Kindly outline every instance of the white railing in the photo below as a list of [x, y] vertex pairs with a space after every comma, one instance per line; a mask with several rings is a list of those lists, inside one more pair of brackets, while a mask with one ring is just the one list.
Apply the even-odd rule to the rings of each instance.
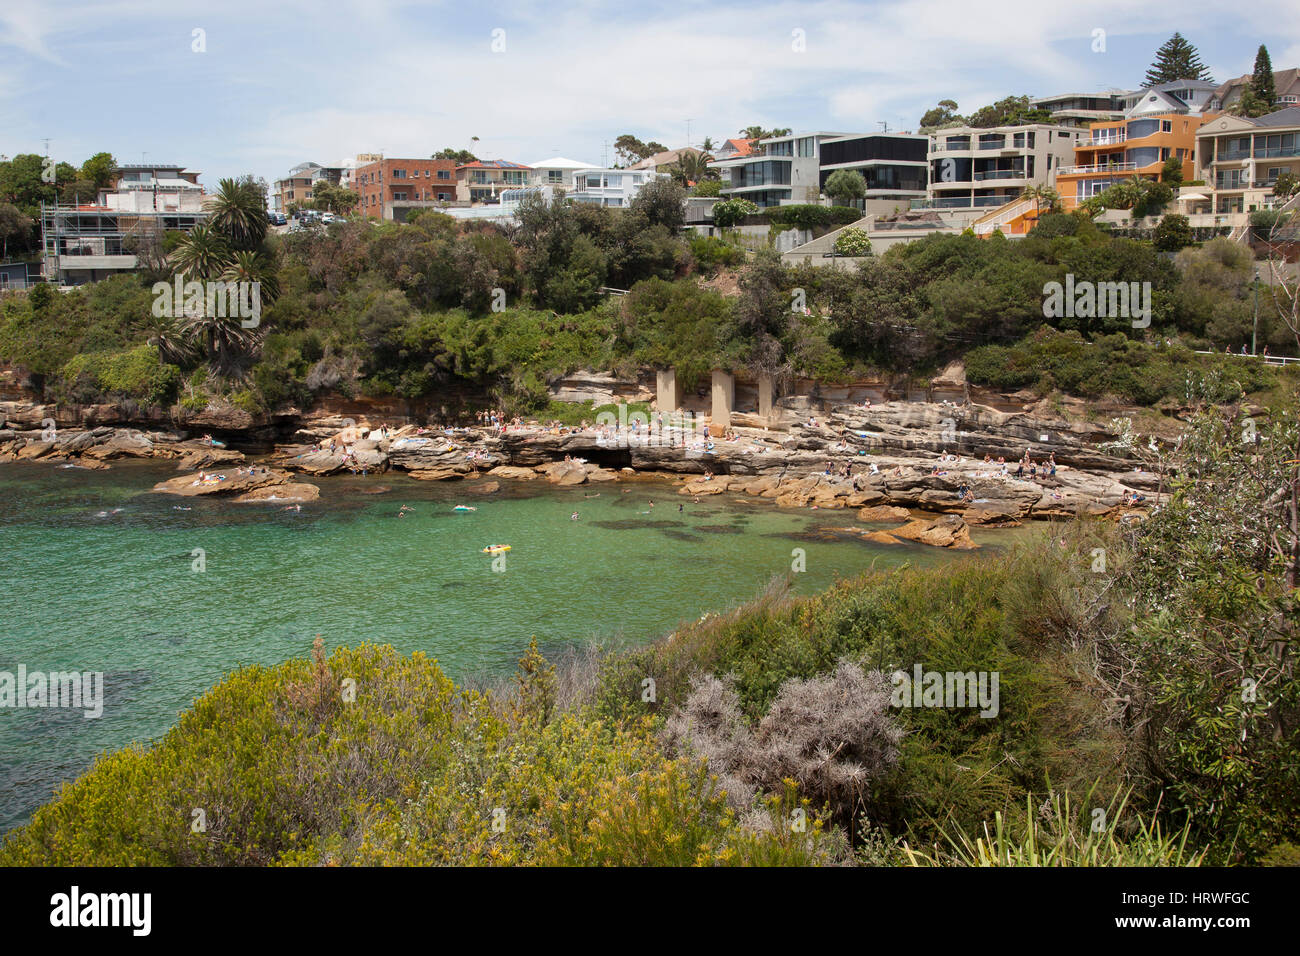
[[1300, 358], [1281, 356], [1270, 356], [1259, 354], [1232, 352], [1218, 352], [1210, 350], [1196, 350], [1195, 354], [1208, 355], [1218, 355], [1242, 358], [1253, 358], [1262, 360], [1265, 364], [1281, 366], [1292, 364], [1300, 364]]
[[1137, 164], [1133, 162], [1089, 165], [1076, 165], [1059, 167], [1057, 171], [1058, 175], [1080, 173], [1099, 173], [1113, 171], [1132, 171], [1137, 169]]
[[999, 227], [1029, 211], [1030, 208], [1036, 204], [1036, 200], [1032, 197], [1022, 197], [1009, 203], [1002, 208], [976, 221], [972, 227], [975, 234], [979, 236], [992, 234]]

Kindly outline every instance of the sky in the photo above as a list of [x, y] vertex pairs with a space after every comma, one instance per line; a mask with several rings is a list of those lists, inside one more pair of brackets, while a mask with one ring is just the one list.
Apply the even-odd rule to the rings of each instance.
[[1267, 44], [1275, 70], [1300, 66], [1300, 22], [1294, 0], [1233, 4], [1196, 0], [1151, 6], [1100, 0], [1064, 7], [1042, 0], [928, 0], [672, 3], [409, 2], [405, 0], [166, 0], [0, 0], [0, 154], [41, 153], [77, 165], [96, 152], [109, 151], [121, 162], [179, 163], [201, 171], [204, 186], [247, 172], [274, 182], [300, 161], [336, 165], [360, 152], [419, 159], [445, 147], [470, 148], [479, 156], [531, 163], [558, 155], [597, 165], [615, 160], [612, 142], [623, 132], [673, 147], [721, 141], [749, 125], [846, 132], [915, 129], [924, 110], [949, 97], [964, 114], [1008, 95], [1085, 92], [1138, 86], [1158, 46], [1177, 30], [1196, 46], [1217, 82], [1250, 72], [1259, 43]]

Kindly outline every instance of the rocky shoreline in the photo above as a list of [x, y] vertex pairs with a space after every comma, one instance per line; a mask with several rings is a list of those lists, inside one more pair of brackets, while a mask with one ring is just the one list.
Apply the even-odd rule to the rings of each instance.
[[[783, 430], [744, 426], [684, 431], [676, 427], [573, 428], [526, 425], [501, 427], [437, 428], [323, 417], [302, 424], [289, 443], [256, 458], [178, 432], [101, 426], [53, 429], [43, 406], [1, 403], [0, 461], [67, 462], [98, 470], [126, 458], [176, 460], [180, 476], [154, 485], [153, 491], [190, 497], [216, 495], [240, 502], [303, 502], [319, 498], [319, 487], [302, 478], [347, 472], [369, 476], [396, 470], [418, 480], [468, 481], [465, 491], [491, 495], [502, 481], [542, 480], [561, 485], [636, 480], [672, 481], [677, 494], [693, 497], [730, 493], [768, 499], [781, 508], [852, 509], [864, 523], [906, 522], [887, 532], [845, 528], [885, 544], [912, 539], [945, 547], [972, 547], [967, 526], [1005, 527], [1029, 520], [1091, 515], [1130, 521], [1161, 500], [1160, 476], [1141, 469], [1135, 457], [1110, 449], [1114, 435], [1091, 425], [971, 404], [892, 402], [880, 405], [835, 404], [824, 417], [787, 423]], [[1027, 452], [1035, 462], [1054, 456], [1055, 475], [1016, 478], [1014, 465]], [[932, 517], [913, 520], [913, 509]]]

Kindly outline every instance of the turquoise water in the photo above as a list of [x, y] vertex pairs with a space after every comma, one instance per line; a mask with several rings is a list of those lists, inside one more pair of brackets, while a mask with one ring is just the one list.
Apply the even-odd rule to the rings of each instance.
[[[420, 483], [401, 475], [317, 479], [323, 499], [290, 513], [271, 503], [238, 505], [213, 499], [186, 500], [150, 493], [151, 485], [177, 472], [153, 462], [122, 464], [103, 472], [36, 464], [0, 465], [0, 578], [5, 592], [0, 621], [0, 672], [69, 670], [104, 672], [104, 713], [97, 720], [68, 709], [0, 709], [0, 831], [20, 823], [62, 783], [82, 773], [98, 753], [162, 735], [187, 705], [237, 666], [305, 656], [318, 633], [328, 648], [367, 641], [392, 643], [401, 652], [424, 651], [457, 678], [508, 674], [533, 635], [547, 653], [581, 641], [623, 646], [655, 639], [680, 623], [742, 602], [792, 565], [792, 548], [806, 549], [806, 572], [794, 576], [797, 591], [810, 594], [871, 566], [928, 565], [955, 560], [959, 555], [919, 545], [893, 548], [837, 538], [820, 529], [853, 524], [849, 511], [777, 511], [769, 501], [718, 496], [693, 503], [658, 481], [558, 489], [543, 482], [510, 483], [490, 498], [468, 495], [462, 483]], [[975, 533], [989, 554], [1012, 542], [1018, 531]], [[491, 544], [510, 544], [501, 572], [481, 549]], [[204, 551], [205, 571], [193, 571], [195, 548]], [[453, 513], [459, 502], [478, 507], [473, 513]]]

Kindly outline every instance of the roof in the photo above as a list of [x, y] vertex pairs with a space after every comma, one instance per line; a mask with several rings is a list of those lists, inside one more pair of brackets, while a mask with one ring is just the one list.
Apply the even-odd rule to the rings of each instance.
[[530, 169], [545, 168], [553, 169], [557, 168], [570, 169], [582, 169], [597, 168], [592, 164], [583, 163], [563, 157], [556, 157], [530, 164]]
[[739, 156], [747, 156], [752, 152], [755, 141], [748, 139], [733, 139], [726, 140], [723, 148], [731, 148]]
[[1300, 126], [1300, 107], [1291, 106], [1250, 120], [1254, 125], [1268, 127], [1283, 127]]
[[660, 152], [631, 165], [629, 169], [652, 169], [677, 162], [682, 153], [701, 154], [701, 150], [691, 147], [684, 147], [679, 149]]
[[532, 168], [523, 164], [508, 161], [500, 160], [477, 160], [467, 164], [458, 165], [456, 170], [471, 168], [482, 168], [515, 169], [528, 170]]
[[[1273, 72], [1275, 90], [1279, 96], [1290, 91], [1294, 87], [1300, 83], [1300, 67]], [[1234, 90], [1250, 83], [1253, 78], [1253, 74], [1248, 74], [1229, 80], [1216, 88], [1214, 97], [1224, 104]]]

